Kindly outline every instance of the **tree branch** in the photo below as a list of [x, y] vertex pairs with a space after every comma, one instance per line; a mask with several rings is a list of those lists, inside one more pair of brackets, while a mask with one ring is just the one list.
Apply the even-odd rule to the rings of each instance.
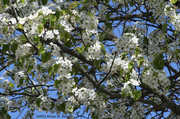
[[[98, 84], [94, 81], [93, 80], [92, 78], [79, 67], [75, 64], [73, 64], [73, 68], [74, 68], [80, 72], [87, 77], [88, 80], [92, 83], [95, 88], [96, 88]], [[115, 98], [121, 98], [123, 97], [119, 94], [113, 94], [107, 90], [103, 88], [100, 86], [98, 88], [99, 91], [104, 93], [110, 96], [110, 98], [114, 99]]]

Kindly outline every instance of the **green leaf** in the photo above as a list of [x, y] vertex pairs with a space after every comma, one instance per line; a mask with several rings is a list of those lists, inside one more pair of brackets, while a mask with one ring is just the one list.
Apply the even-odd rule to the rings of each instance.
[[171, 7], [167, 7], [166, 10], [169, 11], [171, 10]]
[[109, 0], [105, 0], [105, 3], [109, 3]]
[[30, 65], [28, 67], [27, 73], [28, 72], [32, 71], [33, 67], [34, 66]]
[[110, 22], [104, 24], [108, 27], [107, 28], [113, 29], [112, 28], [112, 23], [108, 23]]
[[16, 49], [18, 48], [18, 44], [14, 44], [12, 45], [11, 46], [11, 51], [15, 54]]
[[2, 107], [2, 113], [7, 114], [7, 109], [6, 111], [5, 107]]
[[101, 49], [105, 51], [105, 46], [101, 43], [100, 42], [101, 48]]
[[62, 104], [59, 105], [61, 106], [57, 106], [57, 110], [64, 112], [65, 112], [66, 104], [64, 103]]
[[140, 90], [135, 90], [133, 93], [134, 101], [138, 100], [141, 96], [141, 94], [142, 94]]
[[163, 70], [164, 68], [164, 60], [163, 62], [162, 60], [158, 62], [158, 67], [159, 65], [158, 69], [160, 70]]
[[[78, 108], [79, 110], [79, 106], [74, 106], [73, 109], [75, 112]], [[88, 110], [88, 109], [89, 108], [85, 109]], [[86, 110], [86, 112], [87, 112], [87, 111]]]
[[43, 91], [45, 96], [47, 93], [47, 89], [44, 88]]
[[79, 82], [78, 77], [74, 77], [74, 80], [76, 84], [77, 86]]
[[125, 52], [121, 54], [121, 58], [123, 61], [128, 53], [125, 53]]
[[93, 18], [93, 14], [90, 12], [88, 12], [87, 15], [91, 17], [92, 18]]
[[122, 97], [125, 97], [123, 98], [130, 96], [130, 95], [126, 90], [122, 90], [121, 93]]
[[88, 3], [90, 1], [86, 0], [83, 0], [84, 3]]
[[61, 12], [64, 16], [66, 13], [66, 11], [65, 10], [61, 10], [60, 14]]
[[60, 88], [58, 86], [61, 82], [61, 80], [55, 80], [54, 82], [54, 86], [57, 88]]
[[38, 13], [38, 17], [39, 16], [43, 15], [43, 11], [41, 11]]
[[8, 27], [6, 27], [3, 29], [3, 33], [6, 33], [8, 31]]
[[24, 0], [19, 0], [22, 2], [20, 3], [24, 3], [26, 1]]
[[54, 81], [54, 85], [57, 89], [59, 82], [58, 84], [58, 80], [56, 80]]
[[142, 66], [143, 62], [144, 62], [144, 58], [142, 57], [141, 59], [137, 61], [138, 67]]
[[95, 60], [95, 62], [94, 63], [97, 69], [100, 70], [100, 64], [101, 60]]
[[0, 58], [0, 62], [4, 62], [5, 59], [2, 57]]
[[40, 42], [40, 37], [38, 36], [34, 36], [33, 39], [36, 44], [39, 44]]
[[48, 74], [51, 76], [53, 73], [52, 69], [53, 70], [52, 66], [51, 68], [50, 66], [48, 69]]
[[22, 77], [19, 81], [19, 82], [20, 87], [23, 83], [24, 79]]
[[121, 91], [122, 98], [123, 96], [125, 99], [126, 95], [125, 91]]
[[0, 3], [0, 12], [2, 9], [2, 3]]
[[18, 66], [23, 67], [23, 64], [21, 59], [23, 58], [18, 58], [17, 62], [19, 63], [15, 65], [17, 66], [18, 64]]
[[4, 52], [9, 51], [9, 44], [3, 44], [2, 52], [3, 51]]
[[87, 51], [88, 49], [91, 45], [89, 44], [87, 44], [84, 49], [84, 51]]
[[31, 72], [32, 78], [32, 80], [35, 76], [35, 73], [33, 72]]
[[44, 25], [41, 23], [38, 27], [38, 33], [41, 33], [43, 30], [44, 29]]
[[156, 59], [153, 61], [153, 65], [155, 69], [156, 69], [160, 68], [158, 66], [158, 62], [160, 62]]
[[53, 71], [56, 73], [57, 72], [60, 65], [58, 64], [54, 64], [53, 67]]
[[42, 0], [42, 4], [45, 5], [47, 4], [48, 0]]
[[54, 102], [51, 102], [51, 106], [50, 110], [52, 110], [53, 109], [55, 105]]
[[119, 76], [120, 77], [122, 77], [123, 73], [124, 70], [122, 69], [120, 69], [119, 73], [120, 71]]
[[82, 53], [83, 51], [81, 47], [76, 47], [76, 49], [75, 49], [78, 53]]
[[65, 43], [69, 41], [70, 39], [70, 33], [66, 32], [65, 32], [64, 36], [65, 34]]
[[51, 21], [56, 21], [56, 19], [57, 19], [55, 15], [51, 15], [50, 17]]
[[71, 106], [68, 108], [68, 112], [71, 113], [74, 111], [73, 108], [73, 106]]
[[9, 5], [9, 0], [3, 0], [4, 5]]
[[104, 39], [104, 36], [100, 35], [99, 34], [99, 39], [102, 43]]
[[11, 117], [8, 113], [6, 116], [7, 119], [11, 119]]
[[98, 115], [94, 113], [92, 115], [92, 119], [99, 119]]
[[9, 86], [10, 90], [15, 87], [13, 83], [9, 83]]
[[148, 43], [149, 39], [146, 37], [143, 38], [143, 42], [146, 46]]
[[172, 0], [170, 1], [173, 5], [174, 4], [179, 0]]
[[60, 15], [60, 11], [56, 11], [55, 14], [56, 18], [59, 19]]
[[43, 63], [44, 63], [51, 59], [51, 53], [49, 52], [43, 52], [41, 56], [41, 59]]
[[71, 3], [69, 7], [69, 9], [72, 9], [78, 6], [79, 5], [81, 4], [77, 1], [75, 1]]
[[163, 54], [159, 54], [158, 56], [155, 56], [155, 58], [153, 62], [153, 65], [155, 69], [159, 70], [163, 70], [164, 69], [164, 65]]
[[50, 18], [50, 23], [51, 29], [54, 25], [54, 23], [56, 20], [57, 19], [55, 15], [51, 15]]
[[40, 104], [42, 100], [40, 99], [42, 98], [38, 98], [35, 103], [37, 106], [38, 107], [40, 107]]
[[134, 1], [130, 1], [130, 5], [132, 8], [134, 4], [135, 6], [135, 2]]
[[134, 66], [134, 62], [130, 62], [128, 65], [128, 67], [130, 71], [131, 73]]
[[[34, 97], [28, 97], [27, 101], [31, 101], [33, 98]], [[24, 92], [25, 92], [25, 91], [24, 90]]]
[[168, 23], [167, 25], [166, 23], [162, 25], [162, 32], [165, 33], [167, 29], [168, 25]]
[[154, 16], [151, 16], [150, 21], [153, 23], [155, 23]]
[[107, 13], [109, 14], [106, 14], [106, 18], [107, 20], [110, 19], [111, 15], [112, 14]]
[[38, 56], [40, 56], [43, 51], [44, 53], [44, 46], [40, 45], [37, 47], [39, 48], [38, 52]]
[[98, 5], [97, 2], [92, 2], [91, 5]]
[[25, 36], [24, 35], [20, 35], [20, 39], [22, 43], [26, 43], [27, 41]]
[[125, 78], [127, 82], [130, 78], [130, 73], [129, 72], [125, 74]]
[[17, 27], [21, 29], [23, 29], [23, 25], [19, 23], [17, 23], [16, 26]]
[[140, 49], [137, 47], [136, 46], [135, 53], [136, 58], [140, 52]]

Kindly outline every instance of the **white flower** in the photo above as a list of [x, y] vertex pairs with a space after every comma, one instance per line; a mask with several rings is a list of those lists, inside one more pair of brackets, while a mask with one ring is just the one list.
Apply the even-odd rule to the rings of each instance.
[[50, 30], [46, 32], [44, 39], [47, 39], [45, 40], [49, 39], [53, 39], [54, 37], [54, 32], [53, 34], [52, 30]]
[[130, 83], [133, 85], [138, 86], [140, 85], [140, 82], [136, 80], [132, 79], [130, 79]]
[[88, 89], [83, 87], [79, 89], [77, 87], [75, 88], [70, 92], [73, 92], [80, 102], [81, 101], [85, 101], [83, 102], [90, 100], [94, 100], [96, 97], [96, 93], [94, 89]]
[[39, 10], [42, 11], [44, 15], [52, 14], [56, 13], [50, 9], [46, 6], [44, 6]]
[[32, 20], [36, 18], [36, 15], [34, 15], [30, 14], [28, 17], [29, 20]]
[[136, 48], [138, 45], [138, 43], [139, 39], [132, 33], [123, 33], [125, 34], [120, 37], [120, 38], [115, 41], [117, 51], [123, 51], [121, 50], [125, 51], [129, 51], [131, 47], [132, 48]]
[[18, 59], [18, 58], [27, 54], [32, 46], [31, 44], [27, 43], [26, 44], [20, 45], [16, 51], [15, 55], [16, 53], [16, 59]]
[[62, 1], [64, 0], [58, 0], [55, 2], [60, 3], [64, 2]]
[[11, 18], [10, 20], [11, 24], [16, 24], [17, 22], [15, 18]]
[[101, 44], [99, 41], [96, 41], [95, 44], [88, 48], [87, 58], [90, 59], [97, 59], [98, 60], [102, 57]]
[[6, 96], [0, 98], [1, 101], [5, 101], [5, 102], [9, 101], [8, 97], [4, 97]]
[[59, 30], [54, 29], [53, 32], [55, 35], [59, 35]]
[[123, 89], [130, 89], [130, 87], [128, 85], [132, 83], [130, 81], [126, 81], [128, 82], [124, 83]]
[[26, 21], [28, 19], [26, 17], [22, 18], [18, 17], [18, 19], [19, 23], [23, 25]]

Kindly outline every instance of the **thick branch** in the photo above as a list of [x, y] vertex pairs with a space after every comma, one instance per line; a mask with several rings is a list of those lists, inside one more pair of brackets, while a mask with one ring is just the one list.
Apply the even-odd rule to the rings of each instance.
[[[88, 80], [92, 83], [94, 87], [97, 87], [98, 85], [92, 78], [79, 67], [75, 64], [73, 64], [73, 68], [74, 68], [80, 72], [87, 77]], [[100, 86], [98, 88], [99, 91], [104, 93], [110, 96], [110, 98], [114, 99], [115, 98], [121, 98], [123, 97], [119, 94], [113, 94], [107, 90]]]
[[9, 93], [1, 93], [0, 91], [0, 96], [9, 96], [18, 95], [22, 95], [34, 97], [38, 97], [39, 95], [40, 94], [36, 94], [22, 93], [14, 93], [16, 92], [12, 93], [11, 92]]
[[178, 71], [171, 66], [166, 62], [163, 64], [169, 69], [175, 73], [178, 73]]
[[60, 44], [60, 43], [56, 41], [57, 42], [52, 42], [58, 45], [64, 53], [66, 53], [75, 57], [82, 61], [84, 63], [86, 63], [92, 65], [93, 63], [92, 62], [87, 60], [83, 55], [77, 53], [73, 50], [68, 48], [62, 44]]
[[[152, 12], [149, 12], [149, 14], [145, 13], [137, 14], [129, 14], [125, 16], [122, 16], [112, 17], [108, 20], [113, 21], [118, 21], [123, 20], [121, 21], [127, 20], [131, 20], [133, 18], [140, 18], [147, 17], [147, 15], [150, 16], [152, 15]], [[103, 20], [99, 19], [100, 22], [105, 22], [105, 20]]]
[[172, 79], [176, 79], [180, 76], [180, 72], [177, 72], [175, 75], [167, 77], [172, 80]]

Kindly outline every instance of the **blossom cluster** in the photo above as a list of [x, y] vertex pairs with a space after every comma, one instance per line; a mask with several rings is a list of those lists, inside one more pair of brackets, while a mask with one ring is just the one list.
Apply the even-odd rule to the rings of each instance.
[[94, 46], [89, 47], [87, 52], [89, 53], [86, 54], [88, 59], [92, 59], [93, 61], [93, 59], [100, 60], [103, 54], [102, 55], [101, 43], [98, 41], [97, 41], [92, 45]]
[[117, 38], [115, 42], [116, 46], [118, 52], [119, 51], [129, 52], [130, 49], [135, 49], [138, 45], [138, 40], [139, 40], [134, 34], [130, 33], [126, 33], [118, 39]]
[[74, 88], [72, 91], [79, 102], [80, 101], [87, 103], [85, 102], [89, 100], [94, 100], [96, 98], [96, 94], [94, 90], [95, 89], [91, 89], [83, 88], [83, 87], [79, 89], [78, 88]]

